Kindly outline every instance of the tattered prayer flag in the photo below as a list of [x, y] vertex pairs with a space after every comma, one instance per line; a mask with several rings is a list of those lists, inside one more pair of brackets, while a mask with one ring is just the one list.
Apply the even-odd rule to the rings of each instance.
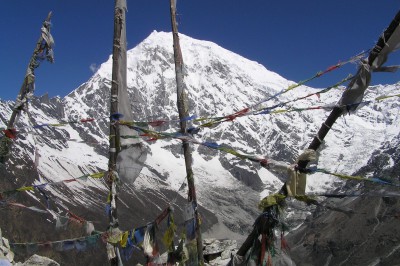
[[400, 97], [400, 94], [395, 94], [397, 95], [385, 95], [377, 97], [375, 100], [378, 101], [393, 97]]
[[126, 232], [123, 232], [120, 243], [120, 246], [123, 248], [125, 248], [127, 245], [129, 233], [129, 231], [124, 231]]
[[98, 173], [90, 174], [89, 176], [93, 178], [100, 178], [104, 177], [105, 172], [100, 172]]
[[38, 244], [36, 243], [27, 243], [26, 246], [26, 251], [29, 253], [36, 253], [38, 250]]
[[365, 181], [377, 183], [399, 187], [400, 185], [398, 185], [394, 183], [389, 180], [385, 180], [380, 178], [375, 177], [369, 178], [364, 177], [360, 176], [354, 176], [342, 174], [331, 172], [327, 170], [318, 168], [308, 168], [309, 173], [313, 174], [317, 172], [319, 172], [332, 175], [343, 179], [352, 180]]
[[91, 122], [96, 120], [93, 118], [88, 118], [86, 119], [82, 119], [79, 121], [83, 123], [86, 122]]
[[146, 227], [143, 227], [136, 229], [134, 233], [134, 239], [136, 244], [139, 244], [143, 242], [144, 238], [145, 231]]
[[[116, 165], [116, 169], [119, 175], [119, 177], [123, 182], [132, 183], [135, 181], [143, 167], [143, 165], [147, 157], [147, 152], [140, 139], [132, 138], [120, 138], [121, 151], [117, 154]], [[121, 23], [120, 40], [119, 47], [117, 76], [113, 76], [113, 83], [116, 83], [118, 87], [117, 95], [111, 95], [111, 97], [115, 97], [114, 100], [118, 102], [118, 112], [122, 114], [127, 121], [134, 121], [131, 106], [131, 102], [127, 86], [127, 56], [126, 51], [127, 47], [126, 40], [126, 28], [125, 23]], [[138, 135], [137, 132], [126, 125], [121, 124], [119, 127], [119, 131], [120, 135]], [[126, 0], [116, 2], [116, 8], [126, 11], [127, 7], [126, 4]], [[121, 12], [121, 16], [122, 21], [125, 21], [125, 12]]]
[[210, 127], [210, 128], [214, 126], [215, 122], [208, 122], [203, 124], [202, 123], [201, 127]]
[[398, 12], [392, 22], [379, 39], [377, 43], [369, 55], [368, 60], [360, 64], [357, 74], [347, 87], [338, 103], [339, 106], [347, 106], [350, 104], [355, 104], [352, 108], [343, 109], [343, 112], [348, 112], [350, 113], [356, 110], [358, 106], [355, 103], [359, 103], [363, 101], [364, 94], [370, 83], [371, 77], [371, 73], [374, 71], [379, 71], [387, 60], [390, 53], [400, 48], [400, 26], [399, 22], [400, 18], [400, 12]]
[[51, 124], [41, 124], [33, 126], [33, 128], [42, 128], [47, 127]]
[[109, 201], [105, 206], [106, 217], [107, 216], [109, 216], [111, 212], [111, 207], [109, 203]]
[[91, 235], [95, 230], [95, 228], [92, 222], [86, 221], [84, 225], [84, 228], [87, 235]]
[[108, 243], [116, 244], [120, 242], [122, 238], [122, 234], [123, 234], [121, 230], [117, 228], [112, 228], [112, 229], [108, 231], [108, 235], [107, 240]]
[[[70, 179], [64, 180], [62, 182], [68, 183], [73, 182], [74, 182], [78, 179], [75, 178]], [[82, 178], [81, 176], [80, 178]]]
[[84, 239], [77, 239], [75, 242], [75, 248], [79, 251], [85, 251], [87, 247], [87, 244], [86, 239], [82, 238]]
[[101, 236], [100, 234], [95, 234], [97, 235], [91, 235], [87, 237], [86, 236], [86, 240], [88, 247], [96, 247], [98, 244], [98, 240], [99, 240]]
[[247, 156], [236, 151], [232, 149], [224, 147], [222, 147], [218, 148], [218, 149], [227, 153], [229, 153], [240, 158], [245, 159], [248, 157], [249, 156]]
[[149, 125], [155, 127], [157, 127], [162, 125], [167, 122], [164, 120], [155, 120], [157, 121], [148, 122]]
[[122, 117], [123, 119], [124, 115], [120, 113], [114, 113], [110, 115], [110, 119], [113, 121], [119, 121]]
[[47, 213], [47, 211], [39, 209], [39, 208], [33, 206], [29, 207], [22, 204], [13, 202], [9, 202], [8, 204], [12, 206], [18, 206], [16, 207], [26, 208], [36, 212], [45, 213]]
[[5, 129], [7, 130], [3, 130], [3, 132], [5, 135], [6, 136], [11, 139], [15, 139], [17, 135], [18, 131], [17, 133], [16, 129]]
[[194, 210], [193, 203], [191, 202], [189, 202], [186, 206], [184, 210], [183, 217], [184, 221], [188, 221], [194, 218]]
[[57, 216], [56, 221], [56, 230], [64, 229], [65, 230], [69, 222], [69, 217], [59, 216]]
[[293, 84], [289, 86], [288, 87], [286, 90], [287, 91], [291, 90], [299, 86], [299, 84]]
[[125, 139], [130, 138], [134, 138], [139, 139], [140, 137], [136, 135], [124, 135], [122, 136], [121, 134], [120, 138], [124, 138]]
[[41, 213], [47, 213], [47, 211], [45, 210], [43, 210], [33, 206], [29, 206], [31, 207], [25, 207], [33, 211]]
[[163, 239], [162, 239], [165, 246], [167, 247], [168, 251], [173, 251], [173, 239], [177, 228], [174, 222], [174, 220], [172, 215], [170, 212], [169, 217], [169, 226], [165, 233], [164, 234]]
[[193, 135], [198, 134], [200, 130], [200, 128], [198, 127], [191, 127], [187, 128], [187, 133]]
[[195, 115], [191, 115], [193, 116], [189, 116], [180, 120], [181, 121], [188, 121], [196, 119], [198, 117]]
[[239, 111], [231, 115], [229, 115], [225, 118], [229, 121], [233, 121], [236, 118], [242, 116], [247, 113], [250, 109], [251, 108], [246, 108], [244, 109]]
[[19, 191], [30, 191], [34, 190], [34, 187], [32, 186], [25, 186], [27, 187], [22, 187], [15, 190]]
[[149, 224], [147, 227], [144, 237], [143, 244], [143, 252], [148, 256], [152, 257], [157, 253], [157, 249], [155, 241], [156, 241], [155, 230], [156, 229], [154, 224]]
[[134, 250], [134, 246], [128, 246], [126, 247], [121, 249], [120, 252], [121, 256], [126, 260], [124, 261], [128, 261], [132, 256]]
[[276, 110], [269, 113], [274, 114], [275, 114], [287, 112], [289, 110], [283, 109], [279, 109], [281, 110]]
[[63, 244], [62, 250], [65, 251], [71, 250], [75, 248], [75, 241], [73, 240], [67, 240], [62, 242]]
[[276, 193], [277, 194], [270, 195], [266, 197], [262, 200], [261, 201], [258, 206], [260, 210], [263, 210], [267, 208], [268, 207], [279, 204], [281, 202], [286, 198], [286, 196], [282, 194]]
[[220, 145], [214, 142], [203, 142], [203, 145], [208, 147], [210, 148], [217, 149], [221, 146]]
[[70, 217], [70, 220], [80, 223], [83, 223], [81, 224], [85, 223], [85, 219], [82, 218], [78, 216], [70, 211], [67, 210], [68, 213]]
[[196, 236], [195, 231], [195, 219], [193, 219], [191, 220], [186, 222], [186, 236], [188, 240], [192, 240], [195, 239]]
[[63, 123], [60, 123], [56, 124], [49, 124], [49, 126], [57, 127], [61, 126], [65, 126], [67, 124]]
[[12, 266], [12, 265], [8, 259], [6, 258], [0, 258], [0, 266]]

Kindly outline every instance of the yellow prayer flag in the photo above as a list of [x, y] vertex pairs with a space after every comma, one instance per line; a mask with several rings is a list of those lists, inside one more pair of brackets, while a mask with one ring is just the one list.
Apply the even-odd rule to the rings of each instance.
[[27, 187], [22, 187], [15, 190], [19, 191], [29, 191], [34, 190], [34, 187], [32, 186], [25, 186]]
[[103, 177], [105, 173], [104, 172], [100, 172], [98, 173], [90, 174], [89, 176], [93, 178], [102, 178]]
[[121, 247], [124, 248], [126, 247], [128, 239], [129, 233], [129, 231], [125, 231], [124, 233], [123, 231], [122, 237], [120, 243]]

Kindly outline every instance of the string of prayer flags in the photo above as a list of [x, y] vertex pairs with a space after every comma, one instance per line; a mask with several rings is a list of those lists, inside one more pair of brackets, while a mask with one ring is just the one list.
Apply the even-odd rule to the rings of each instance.
[[358, 54], [352, 57], [346, 61], [339, 63], [333, 66], [328, 67], [326, 70], [318, 72], [313, 76], [309, 78], [292, 85], [288, 86], [288, 88], [284, 89], [272, 96], [259, 102], [252, 106], [252, 108], [254, 108], [259, 105], [263, 103], [271, 100], [293, 89], [305, 84], [306, 83], [325, 74], [334, 70], [346, 64], [354, 62], [359, 61], [362, 59], [363, 55], [367, 53], [369, 51], [365, 51]]
[[248, 159], [252, 161], [259, 162], [266, 159], [262, 157], [249, 154], [242, 153], [230, 148], [218, 144], [214, 142], [200, 142], [196, 140], [190, 136], [186, 135], [182, 135], [181, 133], [169, 133], [155, 132], [147, 129], [139, 128], [141, 127], [132, 126], [132, 128], [140, 132], [145, 132], [145, 133], [150, 135], [157, 139], [171, 138], [176, 139], [183, 140], [196, 144], [205, 146], [214, 149], [229, 153], [242, 159]]
[[277, 114], [289, 112], [298, 112], [310, 110], [320, 110], [331, 111], [333, 108], [338, 107], [348, 110], [353, 109], [354, 106], [360, 108], [375, 102], [395, 97], [400, 97], [400, 94], [397, 94], [393, 95], [385, 95], [379, 96], [372, 100], [353, 103], [348, 104], [344, 105], [325, 105], [315, 106], [300, 108], [280, 109], [273, 111], [271, 111], [268, 109], [258, 113], [254, 113], [257, 115], [264, 114]]
[[75, 249], [79, 251], [85, 251], [88, 249], [96, 248], [101, 237], [102, 233], [96, 233], [89, 236], [77, 238], [58, 241], [50, 241], [34, 243], [10, 243], [10, 246], [13, 251], [17, 252], [21, 251], [25, 251], [29, 253], [35, 253], [39, 250], [49, 249], [53, 249], [57, 251], [67, 251]]
[[133, 250], [141, 246], [145, 254], [151, 258], [158, 255], [158, 247], [155, 234], [156, 234], [157, 226], [164, 219], [171, 214], [171, 208], [167, 207], [153, 222], [151, 222], [144, 226], [132, 230], [126, 231], [122, 231], [118, 229], [113, 229], [108, 231], [104, 233], [102, 237], [104, 241], [113, 246], [119, 246], [122, 255], [125, 259], [129, 259], [132, 254]]
[[[253, 115], [276, 114], [291, 112], [299, 112], [311, 110], [321, 110], [330, 111], [337, 105], [326, 105], [298, 108], [281, 109], [275, 110], [275, 109], [306, 98], [328, 92], [331, 89], [337, 87], [341, 84], [353, 78], [351, 75], [334, 85], [320, 91], [316, 92], [268, 107], [263, 107], [251, 112], [250, 112], [248, 107], [231, 115], [220, 117], [212, 117], [198, 118], [194, 115], [186, 118], [187, 121], [192, 120], [195, 122], [209, 121], [196, 127], [191, 127], [187, 129], [187, 133], [194, 135], [198, 133], [203, 128], [211, 128], [223, 122], [232, 121], [238, 117]], [[139, 136], [137, 135], [121, 135], [120, 137], [124, 139], [146, 137], [148, 141], [154, 141], [165, 138], [176, 136], [181, 132], [171, 133], [163, 133], [155, 132], [150, 130], [146, 131], [143, 127], [150, 125], [155, 126], [159, 126], [165, 123], [179, 120], [158, 120], [147, 122], [135, 122], [119, 120], [120, 124], [139, 128], [144, 133]], [[395, 97], [400, 97], [400, 93], [393, 95], [384, 95], [376, 97], [374, 100], [354, 103], [340, 106], [339, 107], [349, 110], [354, 108], [355, 105], [359, 108], [366, 105]], [[33, 133], [29, 131], [24, 132], [19, 129], [12, 128], [14, 129], [1, 129], [1, 131], [7, 138], [1, 138], [1, 142], [7, 141], [9, 142], [17, 137], [18, 134], [23, 133]], [[96, 121], [94, 117], [85, 119], [63, 122], [52, 124], [50, 123], [35, 125], [34, 128], [66, 125], [70, 123], [82, 123]], [[114, 114], [115, 119], [119, 119], [122, 114], [115, 115]], [[0, 150], [0, 155], [8, 153], [6, 151]], [[69, 139], [71, 141], [86, 142], [81, 140]], [[100, 144], [98, 142], [89, 144]], [[100, 118], [96, 120], [104, 119], [105, 118]]]
[[[206, 120], [210, 120], [209, 121], [198, 126], [190, 128], [191, 129], [190, 134], [194, 134], [199, 132], [200, 128], [212, 128], [223, 122], [232, 121], [238, 117], [253, 115], [266, 114], [270, 114], [270, 111], [276, 108], [285, 106], [289, 103], [291, 103], [310, 97], [314, 95], [319, 95], [327, 92], [333, 88], [335, 88], [344, 83], [352, 79], [354, 77], [350, 75], [337, 83], [327, 88], [317, 92], [309, 94], [305, 96], [299, 97], [295, 99], [281, 103], [275, 105], [270, 107], [264, 107], [254, 111], [250, 112], [251, 108], [259, 105], [265, 101], [262, 101], [250, 108], [250, 107], [245, 108], [237, 112], [230, 115], [219, 117], [198, 118], [193, 120], [195, 122], [201, 122]], [[139, 126], [146, 125], [150, 122], [134, 122], [130, 125], [135, 125]], [[152, 141], [156, 140], [153, 137]], [[306, 110], [312, 110], [310, 109], [303, 109]], [[276, 114], [281, 112], [277, 111]]]
[[[160, 126], [166, 123], [174, 122], [189, 121], [193, 120], [199, 122], [206, 119], [209, 120], [219, 121], [221, 120], [228, 121], [232, 121], [236, 118], [242, 116], [247, 113], [252, 109], [264, 102], [268, 101], [288, 91], [305, 84], [305, 83], [323, 75], [336, 69], [348, 63], [354, 62], [359, 60], [366, 52], [361, 53], [352, 57], [348, 60], [329, 67], [326, 70], [317, 72], [315, 75], [305, 80], [301, 81], [296, 84], [291, 85], [287, 88], [269, 98], [265, 99], [250, 107], [245, 108], [235, 113], [221, 117], [213, 118], [199, 118], [195, 115], [189, 116], [182, 119], [168, 120], [158, 120], [146, 122], [132, 122], [138, 126], [145, 126], [149, 125], [155, 127]], [[93, 118], [86, 118], [84, 119], [68, 121], [64, 121], [57, 123], [46, 123], [42, 124], [34, 125], [34, 128], [48, 127], [51, 126], [55, 127], [75, 123], [81, 123], [92, 122], [96, 120]], [[116, 113], [111, 115], [111, 120], [118, 121], [125, 116], [120, 113]], [[210, 123], [203, 124], [202, 127], [207, 127], [211, 126], [212, 122]], [[99, 119], [104, 119], [109, 117], [101, 118]]]
[[359, 196], [367, 197], [365, 196], [372, 197], [400, 197], [400, 191], [389, 191], [385, 189], [379, 189], [381, 190], [366, 191], [360, 192], [360, 191], [349, 193], [343, 194], [323, 193], [310, 195], [313, 196], [319, 196], [331, 198], [336, 198], [355, 197], [361, 197]]
[[268, 107], [264, 107], [259, 109], [252, 113], [253, 114], [268, 114], [272, 110], [279, 107], [282, 107], [290, 103], [291, 103], [308, 98], [312, 96], [316, 95], [319, 97], [320, 94], [326, 93], [331, 90], [331, 89], [336, 88], [342, 84], [352, 79], [354, 77], [350, 74], [349, 76], [343, 79], [337, 83], [333, 85], [319, 91], [300, 97], [284, 102], [279, 103], [275, 105]]
[[[92, 223], [82, 218], [68, 210], [66, 210], [67, 212], [67, 216], [57, 215], [56, 218], [56, 230], [66, 229], [69, 223], [70, 222], [74, 222], [85, 226], [86, 231], [90, 232], [94, 231], [94, 227]], [[26, 205], [9, 200], [1, 200], [0, 203], [1, 206], [10, 206], [28, 209], [34, 211], [38, 213], [46, 214], [50, 213], [49, 208], [49, 199], [46, 194], [47, 200], [46, 199], [47, 204], [47, 208], [45, 205], [42, 206], [46, 209], [41, 209], [34, 206], [26, 206]], [[25, 190], [23, 191], [27, 191], [29, 190]]]
[[[39, 129], [47, 127], [60, 127], [65, 126], [71, 124], [82, 123], [86, 123], [95, 121], [97, 119], [93, 118], [83, 118], [85, 119], [66, 121], [61, 121], [54, 123], [48, 123], [36, 124], [28, 126], [21, 127], [15, 128], [10, 128], [6, 129], [2, 128], [0, 129], [2, 133], [6, 136], [11, 139], [15, 139], [19, 133], [29, 133], [32, 131], [29, 129]], [[97, 120], [102, 120], [105, 118], [99, 118]]]
[[[53, 64], [54, 60], [52, 48], [54, 44], [54, 40], [50, 32], [51, 21], [50, 21], [52, 13], [50, 12], [45, 20], [42, 25], [41, 30], [41, 35], [37, 43], [34, 51], [30, 59], [29, 63], [24, 79], [23, 84], [18, 95], [14, 105], [12, 114], [8, 123], [8, 128], [13, 128], [18, 121], [22, 110], [25, 108], [25, 104], [31, 99], [34, 93], [35, 88], [34, 84], [35, 80], [35, 75], [34, 70], [40, 66], [41, 61], [46, 60]], [[0, 159], [4, 162], [7, 158], [3, 157]], [[6, 144], [2, 142], [1, 144]]]
[[376, 101], [380, 101], [386, 99], [394, 97], [400, 97], [400, 94], [396, 94], [394, 95], [383, 95], [375, 98]]
[[[200, 118], [198, 119], [196, 115], [189, 116], [179, 120], [158, 120], [146, 122], [133, 122], [135, 125], [143, 127], [149, 125], [155, 127], [160, 126], [166, 123], [174, 122], [191, 121], [191, 120], [199, 122], [205, 120], [212, 120], [204, 124], [199, 127], [210, 127], [215, 126], [220, 123], [228, 121], [233, 121], [235, 118], [249, 114], [250, 109], [252, 109], [264, 102], [265, 102], [299, 86], [304, 84], [309, 81], [333, 70], [345, 64], [359, 60], [363, 53], [360, 54], [355, 56], [346, 61], [327, 68], [325, 71], [321, 71], [312, 77], [296, 84], [290, 86], [286, 89], [279, 92], [273, 96], [269, 98], [265, 99], [250, 107], [245, 108], [235, 113], [221, 117], [211, 118]], [[33, 128], [54, 127], [63, 126], [68, 124], [77, 123], [81, 123], [92, 122], [96, 120], [93, 118], [88, 118], [84, 119], [69, 121], [64, 121], [57, 123], [47, 123], [34, 125]], [[118, 121], [125, 116], [120, 113], [115, 113], [110, 116], [112, 121]], [[15, 138], [15, 134], [11, 134], [14, 132], [6, 132], [14, 138]], [[99, 119], [105, 119], [104, 117]]]
[[306, 169], [306, 172], [312, 174], [319, 172], [331, 175], [338, 177], [342, 179], [352, 180], [365, 181], [387, 185], [393, 186], [400, 187], [400, 185], [396, 184], [389, 180], [385, 179], [386, 180], [379, 178], [376, 177], [368, 178], [360, 176], [354, 176], [336, 173], [329, 171], [325, 169], [313, 167], [311, 167]]
[[[74, 221], [80, 223], [84, 222], [85, 226], [88, 230], [88, 236], [84, 237], [75, 238], [56, 241], [48, 241], [32, 243], [10, 243], [10, 246], [14, 252], [24, 252], [33, 253], [43, 249], [52, 249], [58, 251], [66, 251], [75, 250], [83, 252], [89, 249], [96, 248], [101, 242], [111, 246], [119, 246], [123, 258], [127, 261], [131, 257], [134, 249], [138, 249], [144, 252], [152, 262], [166, 259], [160, 257], [156, 239], [157, 225], [168, 216], [168, 228], [164, 234], [163, 241], [167, 246], [169, 253], [168, 255], [171, 260], [184, 261], [188, 259], [188, 249], [190, 250], [190, 243], [187, 243], [188, 248], [184, 247], [185, 242], [184, 237], [179, 243], [178, 247], [175, 249], [173, 245], [173, 240], [176, 230], [176, 225], [173, 218], [170, 207], [168, 207], [152, 222], [138, 228], [126, 231], [122, 231], [116, 228], [111, 229], [105, 232], [94, 231], [93, 223], [84, 220], [72, 212], [68, 212], [68, 216], [58, 216], [56, 228], [60, 229], [64, 229], [70, 221]], [[194, 219], [192, 218], [187, 221], [186, 226], [188, 239], [194, 239], [195, 231]]]
[[[131, 125], [132, 128], [140, 132], [143, 132], [142, 136], [150, 137], [149, 141], [155, 141], [159, 139], [172, 138], [176, 139], [185, 140], [192, 143], [201, 145], [205, 146], [209, 148], [216, 149], [224, 152], [229, 153], [242, 159], [247, 159], [256, 162], [262, 162], [266, 158], [249, 154], [245, 154], [234, 150], [227, 147], [224, 147], [214, 142], [201, 142], [197, 141], [192, 137], [187, 135], [183, 135], [177, 132], [175, 133], [169, 133], [157, 132]], [[308, 110], [332, 110], [336, 105], [323, 105], [321, 106], [315, 106], [303, 108], [297, 108], [277, 110], [268, 113], [273, 114], [288, 112], [298, 112]], [[366, 102], [361, 102], [349, 104], [346, 106], [340, 106], [343, 108], [350, 108], [354, 105], [360, 106], [369, 104], [375, 101], [364, 101]], [[378, 101], [386, 99], [393, 97], [399, 97], [399, 95], [380, 96], [374, 99]], [[128, 121], [124, 123], [129, 123]]]
[[27, 206], [23, 204], [19, 203], [13, 202], [0, 201], [0, 204], [3, 205], [9, 205], [13, 206], [27, 209], [40, 213], [46, 213], [46, 215], [48, 211], [47, 210], [43, 210], [38, 208], [34, 206]]
[[12, 190], [4, 191], [0, 192], [0, 199], [8, 196], [18, 192], [31, 191], [35, 190], [36, 189], [43, 194], [44, 193], [42, 189], [43, 188], [48, 185], [56, 185], [62, 183], [68, 183], [86, 179], [89, 177], [97, 179], [102, 178], [104, 177], [105, 173], [106, 172], [97, 172], [99, 173], [87, 174], [76, 178], [61, 180], [62, 181], [52, 182], [42, 183], [37, 185], [27, 186], [22, 187]]

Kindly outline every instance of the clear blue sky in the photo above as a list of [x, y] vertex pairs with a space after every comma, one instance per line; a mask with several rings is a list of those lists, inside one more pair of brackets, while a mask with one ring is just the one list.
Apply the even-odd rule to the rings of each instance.
[[[317, 72], [372, 47], [400, 8], [400, 0], [309, 0], [305, 1], [291, 0], [274, 1], [260, 0], [178, 0], [177, 6], [179, 15], [179, 31], [194, 38], [215, 42], [225, 48], [264, 65], [268, 69], [276, 72], [288, 79], [298, 81], [311, 77]], [[44, 62], [36, 71], [36, 95], [40, 96], [47, 92], [52, 96], [64, 96], [89, 79], [93, 73], [89, 67], [93, 64], [99, 65], [107, 60], [112, 51], [114, 0], [13, 0], [0, 2], [0, 31], [2, 36], [0, 46], [0, 55], [2, 62], [0, 69], [0, 98], [15, 100], [23, 80], [28, 62], [39, 36], [41, 24], [49, 12], [53, 10], [52, 33], [56, 43], [55, 50], [55, 64]], [[140, 1], [128, 0], [127, 27], [128, 49], [133, 48], [153, 31], [170, 31], [169, 0], [144, 0]], [[356, 71], [354, 64], [324, 76], [308, 85], [316, 87], [325, 87], [333, 84], [347, 75]], [[375, 73], [372, 83], [394, 83], [400, 80], [400, 73]], [[400, 50], [393, 54], [389, 64], [400, 64]]]

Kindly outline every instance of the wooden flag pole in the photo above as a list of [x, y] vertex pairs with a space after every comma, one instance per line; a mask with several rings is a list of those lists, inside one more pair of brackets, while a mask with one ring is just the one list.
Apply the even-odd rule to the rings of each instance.
[[[180, 121], [181, 134], [187, 134], [187, 122], [183, 119], [189, 116], [188, 111], [188, 104], [187, 95], [185, 91], [184, 75], [183, 70], [183, 60], [180, 45], [176, 20], [176, 4], [175, 0], [170, 0], [171, 23], [172, 27], [174, 53], [175, 67], [177, 90], [177, 103]], [[195, 228], [197, 241], [197, 250], [199, 265], [204, 265], [202, 235], [200, 225], [200, 217], [199, 217], [197, 200], [192, 167], [192, 157], [190, 143], [183, 139], [183, 150], [185, 162], [189, 192], [188, 193], [188, 201], [193, 203], [194, 209]]]

